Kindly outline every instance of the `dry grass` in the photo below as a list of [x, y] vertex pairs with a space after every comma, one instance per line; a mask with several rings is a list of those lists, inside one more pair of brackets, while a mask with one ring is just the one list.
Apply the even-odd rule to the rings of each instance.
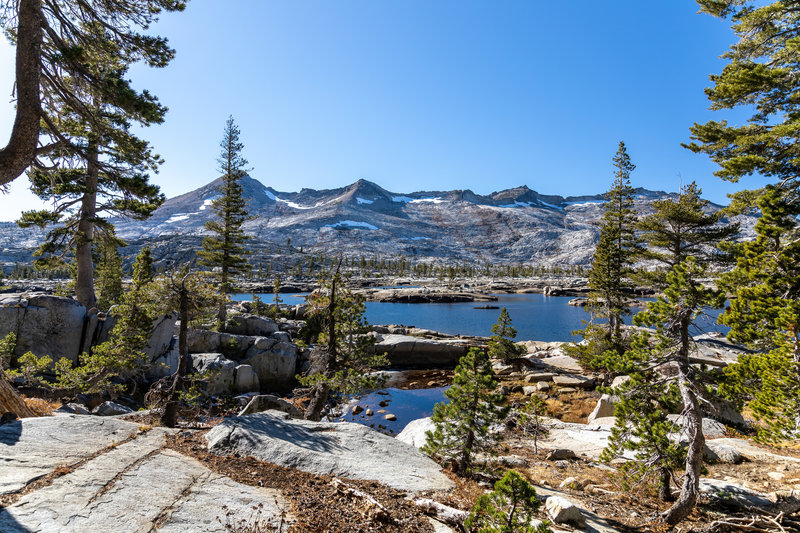
[[61, 406], [61, 402], [48, 402], [47, 400], [40, 398], [36, 398], [22, 397], [23, 400], [27, 407], [33, 411], [38, 416], [52, 416], [55, 409]]

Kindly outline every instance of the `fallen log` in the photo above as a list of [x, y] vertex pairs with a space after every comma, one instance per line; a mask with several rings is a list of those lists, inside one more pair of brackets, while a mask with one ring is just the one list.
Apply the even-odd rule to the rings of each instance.
[[349, 486], [340, 480], [335, 478], [330, 483], [341, 493], [349, 497], [360, 501], [363, 505], [363, 509], [359, 509], [360, 513], [373, 521], [378, 521], [386, 523], [393, 523], [394, 521], [389, 511], [372, 496], [364, 492]]

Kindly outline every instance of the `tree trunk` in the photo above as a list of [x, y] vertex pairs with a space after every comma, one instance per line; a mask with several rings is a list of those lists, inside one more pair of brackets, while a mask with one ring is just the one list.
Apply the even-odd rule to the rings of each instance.
[[217, 319], [218, 323], [218, 329], [220, 332], [224, 332], [226, 326], [227, 316], [227, 309], [226, 305], [227, 295], [230, 289], [229, 284], [229, 276], [227, 262], [227, 256], [223, 256], [223, 261], [220, 282], [221, 280], [221, 299], [219, 303]]
[[669, 469], [662, 467], [659, 473], [660, 480], [659, 487], [659, 500], [666, 502], [670, 502], [675, 501], [671, 491], [671, 473]]
[[87, 152], [86, 190], [83, 195], [79, 217], [75, 256], [77, 265], [77, 277], [75, 289], [76, 299], [88, 309], [96, 307], [97, 303], [94, 287], [94, 269], [92, 253], [96, 212], [96, 202], [99, 172], [97, 146], [94, 141], [90, 141]]
[[44, 20], [41, 9], [41, 0], [21, 0], [19, 4], [16, 51], [16, 92], [17, 100], [15, 120], [8, 144], [0, 150], [0, 186], [9, 183], [19, 176], [28, 168], [35, 156], [38, 143], [41, 111], [40, 96], [41, 61], [41, 49], [43, 38], [43, 26]]
[[173, 381], [169, 391], [169, 396], [165, 404], [164, 409], [160, 421], [162, 425], [171, 428], [177, 426], [177, 410], [179, 402], [179, 393], [182, 387], [184, 376], [188, 375], [191, 364], [188, 352], [187, 332], [188, 328], [189, 313], [188, 308], [188, 291], [185, 285], [186, 279], [185, 277], [179, 290], [179, 318], [180, 322], [179, 331], [179, 362], [177, 370], [173, 375]]
[[329, 386], [324, 381], [316, 384], [312, 392], [310, 401], [307, 407], [304, 415], [307, 420], [315, 421], [315, 422], [320, 420], [324, 408], [329, 396]]
[[681, 369], [682, 374], [680, 378], [679, 387], [684, 405], [684, 413], [686, 420], [684, 427], [687, 431], [689, 439], [689, 447], [687, 452], [684, 477], [679, 497], [673, 506], [662, 515], [662, 520], [669, 525], [675, 525], [688, 516], [696, 505], [699, 493], [699, 478], [704, 454], [705, 440], [702, 428], [702, 419], [699, 402], [689, 382]]
[[0, 369], [0, 415], [11, 412], [22, 418], [33, 417], [37, 416], [24, 402], [12, 385], [8, 382], [4, 373]]

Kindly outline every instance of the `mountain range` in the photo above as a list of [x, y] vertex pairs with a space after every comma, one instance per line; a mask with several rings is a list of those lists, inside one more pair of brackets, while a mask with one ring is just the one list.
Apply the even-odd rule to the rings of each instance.
[[[573, 196], [543, 195], [523, 186], [483, 195], [467, 190], [394, 193], [363, 179], [343, 188], [324, 190], [303, 189], [298, 192], [280, 192], [250, 177], [243, 177], [242, 185], [251, 218], [244, 224], [245, 232], [253, 237], [248, 246], [258, 254], [279, 248], [355, 256], [413, 256], [420, 259], [575, 265], [589, 265], [599, 234], [598, 224], [602, 213], [603, 195]], [[169, 199], [146, 221], [115, 219], [118, 235], [129, 243], [129, 256], [145, 244], [152, 246], [156, 259], [189, 260], [206, 234], [205, 223], [215, 216], [211, 206], [221, 180], [217, 179], [191, 192]], [[0, 228], [0, 262], [26, 261], [44, 234], [39, 230], [21, 230], [11, 223], [1, 223]], [[636, 189], [636, 209], [641, 213], [650, 213], [652, 200], [674, 197], [674, 193]], [[755, 217], [739, 215], [744, 239], [751, 236]], [[720, 205], [710, 204], [709, 210], [721, 209]]]

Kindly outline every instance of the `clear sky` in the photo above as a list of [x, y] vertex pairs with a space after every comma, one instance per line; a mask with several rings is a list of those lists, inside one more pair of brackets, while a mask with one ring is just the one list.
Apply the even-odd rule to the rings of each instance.
[[[699, 14], [694, 0], [643, 1], [632, 0], [549, 2], [529, 0], [191, 0], [185, 12], [165, 15], [152, 31], [168, 38], [178, 55], [166, 69], [134, 68], [130, 73], [136, 87], [152, 91], [170, 110], [164, 123], [141, 132], [167, 161], [154, 180], [170, 198], [215, 179], [219, 143], [227, 116], [232, 114], [240, 126], [253, 177], [280, 191], [341, 187], [364, 177], [396, 193], [423, 190], [469, 189], [483, 194], [524, 184], [541, 193], [568, 195], [600, 193], [608, 188], [612, 175], [611, 159], [623, 139], [637, 168], [632, 177], [634, 186], [673, 191], [683, 182], [696, 180], [708, 198], [724, 204], [726, 193], [762, 184], [756, 177], [736, 186], [713, 177], [714, 163], [681, 147], [693, 122], [727, 118], [740, 122], [746, 115], [710, 111], [703, 90], [725, 63], [719, 57], [736, 38], [726, 21]], [[0, 136], [4, 143], [12, 124], [13, 49], [5, 42], [0, 49]], [[33, 203], [23, 176], [0, 199], [0, 220], [11, 220]]]

